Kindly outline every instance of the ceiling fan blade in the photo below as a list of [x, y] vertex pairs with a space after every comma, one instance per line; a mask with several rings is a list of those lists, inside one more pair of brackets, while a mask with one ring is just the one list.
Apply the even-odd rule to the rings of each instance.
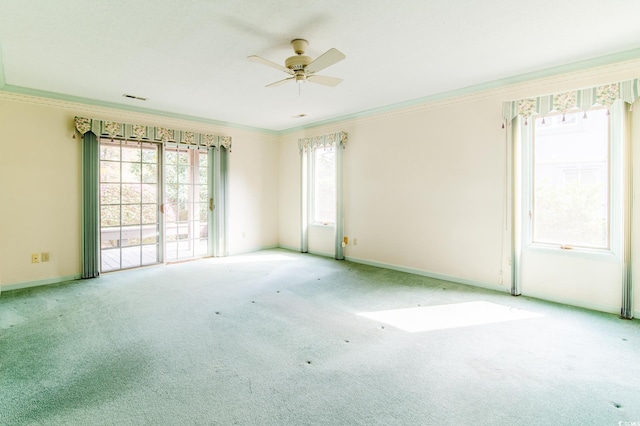
[[295, 80], [295, 77], [290, 77], [267, 85], [264, 87], [274, 87], [279, 86], [289, 81], [291, 81]]
[[311, 74], [320, 71], [346, 58], [345, 54], [334, 48], [332, 48], [317, 58], [304, 68], [308, 74]]
[[271, 61], [255, 55], [251, 55], [253, 56], [248, 56], [247, 59], [253, 62], [260, 63], [264, 65], [272, 67], [285, 72], [292, 75], [295, 73], [293, 71], [283, 66]]
[[306, 79], [311, 82], [331, 87], [335, 87], [336, 86], [344, 80], [340, 78], [318, 75], [311, 75], [306, 78]]

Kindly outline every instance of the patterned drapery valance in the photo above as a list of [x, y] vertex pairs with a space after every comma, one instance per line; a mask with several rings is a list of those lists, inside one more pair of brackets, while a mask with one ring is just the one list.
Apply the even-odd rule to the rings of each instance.
[[552, 112], [563, 113], [581, 111], [586, 111], [591, 108], [599, 106], [609, 108], [618, 98], [632, 105], [640, 95], [639, 90], [639, 78], [595, 87], [532, 98], [503, 102], [503, 116], [506, 121], [510, 121], [518, 115], [524, 118], [526, 124], [529, 118], [534, 115], [540, 115], [544, 116]]
[[174, 130], [162, 127], [156, 127], [108, 121], [97, 120], [83, 117], [75, 117], [75, 128], [82, 135], [90, 131], [99, 136], [113, 138], [121, 138], [129, 140], [152, 141], [166, 143], [172, 143], [197, 147], [224, 147], [230, 152], [231, 150], [232, 140], [230, 136], [217, 136], [209, 134], [203, 134], [187, 131]]
[[341, 132], [339, 133], [332, 133], [320, 136], [304, 138], [300, 138], [298, 141], [299, 150], [302, 152], [314, 149], [318, 147], [323, 147], [328, 148], [338, 146], [345, 147], [348, 140], [348, 134], [345, 132]]

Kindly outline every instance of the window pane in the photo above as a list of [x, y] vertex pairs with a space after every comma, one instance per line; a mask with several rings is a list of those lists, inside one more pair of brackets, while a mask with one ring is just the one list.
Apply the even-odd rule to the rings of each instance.
[[186, 183], [190, 181], [189, 176], [189, 167], [187, 166], [178, 166], [178, 182], [181, 183]]
[[122, 162], [122, 182], [137, 183], [141, 182], [141, 175], [142, 167], [141, 163], [128, 163]]
[[122, 184], [122, 204], [139, 204], [141, 201], [141, 184]]
[[120, 182], [120, 162], [102, 161], [100, 163], [100, 182]]
[[114, 206], [101, 206], [101, 226], [105, 227], [114, 226], [120, 226], [120, 205], [116, 205]]
[[101, 248], [114, 248], [119, 247], [120, 241], [120, 233], [121, 227], [101, 227]]
[[158, 189], [157, 185], [153, 184], [142, 184], [142, 203], [157, 203], [158, 193]]
[[199, 201], [202, 202], [208, 202], [209, 198], [208, 193], [208, 189], [207, 185], [200, 185], [198, 189], [197, 189], [199, 193]]
[[202, 238], [198, 240], [196, 240], [196, 250], [195, 254], [201, 256], [202, 256], [206, 255], [208, 250], [208, 241], [206, 238]]
[[157, 244], [142, 246], [142, 264], [144, 265], [156, 263], [159, 261], [159, 248]]
[[[178, 215], [178, 209], [177, 204], [165, 204], [164, 209], [165, 215], [165, 219], [167, 222], [167, 232], [169, 232], [171, 222], [173, 222], [177, 221]], [[173, 232], [175, 233], [175, 229]]]
[[120, 257], [121, 255], [119, 247], [115, 249], [101, 250], [101, 271], [104, 272], [120, 269]]
[[133, 225], [141, 223], [141, 205], [122, 205], [122, 225]]
[[178, 164], [181, 165], [188, 165], [190, 164], [189, 159], [190, 156], [188, 151], [184, 150], [186, 151], [180, 151], [177, 153], [178, 157]]
[[153, 224], [157, 223], [157, 204], [142, 204], [142, 223], [147, 224]]
[[102, 183], [100, 186], [100, 205], [119, 204], [120, 202], [120, 184], [111, 184]]
[[132, 146], [126, 144], [126, 142], [123, 142], [122, 149], [122, 161], [131, 162], [141, 162], [141, 149], [138, 143]]
[[189, 201], [189, 192], [191, 189], [191, 187], [187, 185], [179, 185], [178, 188], [178, 194], [177, 192], [178, 201], [182, 203], [185, 203]]
[[157, 183], [157, 179], [158, 177], [157, 173], [158, 169], [156, 164], [143, 164], [142, 167], [142, 182], [149, 183]]
[[177, 183], [177, 166], [173, 165], [166, 165], [165, 168], [165, 174], [164, 179], [165, 183]]
[[141, 232], [142, 230], [140, 226], [128, 226], [122, 228], [122, 237], [121, 244], [123, 247], [128, 246], [140, 245], [141, 241]]
[[206, 222], [208, 218], [208, 203], [200, 203], [199, 206], [199, 220], [206, 223]]
[[129, 268], [136, 267], [141, 265], [141, 250], [140, 246], [135, 246], [122, 249], [122, 263], [121, 268]]
[[207, 184], [208, 170], [206, 167], [200, 167], [199, 170], [199, 183], [202, 184]]
[[314, 152], [313, 200], [313, 221], [323, 223], [335, 223], [336, 203], [335, 163], [335, 149], [316, 148]]
[[178, 220], [179, 222], [183, 222], [189, 220], [189, 213], [188, 204], [186, 203], [179, 203], [178, 206]]
[[558, 116], [545, 119], [544, 125], [541, 118], [535, 120], [533, 154], [533, 242], [595, 248], [609, 248], [609, 119], [606, 109], [589, 111], [588, 118], [583, 118], [583, 112], [567, 114], [564, 121]]
[[177, 164], [177, 152], [169, 150], [168, 149], [165, 153], [165, 163], [168, 164], [173, 165]]
[[142, 147], [142, 162], [149, 163], [157, 163], [157, 156], [158, 150], [156, 145], [154, 144], [143, 144]]
[[100, 148], [100, 160], [109, 160], [120, 161], [120, 146], [118, 142], [112, 144], [102, 141]]

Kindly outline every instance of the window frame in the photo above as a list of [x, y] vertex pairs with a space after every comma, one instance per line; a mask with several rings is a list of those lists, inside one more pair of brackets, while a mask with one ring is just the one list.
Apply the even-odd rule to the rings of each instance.
[[[336, 210], [336, 204], [337, 176], [336, 170], [337, 158], [337, 152], [338, 147], [334, 146], [317, 146], [310, 150], [309, 161], [309, 223], [311, 226], [332, 227], [336, 225], [336, 220], [335, 216]], [[329, 150], [334, 152], [333, 169], [332, 177], [333, 181], [334, 202], [332, 206], [334, 213], [333, 221], [322, 221], [316, 220], [316, 209], [317, 205], [316, 192], [317, 179], [316, 172], [316, 153], [320, 150], [326, 151]]]
[[[99, 213], [98, 225], [99, 241], [99, 265], [100, 273], [104, 273], [130, 269], [159, 264], [163, 262], [163, 234], [161, 230], [163, 225], [163, 216], [161, 212], [162, 175], [161, 171], [163, 166], [162, 157], [163, 146], [153, 141], [138, 141], [119, 138], [113, 138], [99, 137], [98, 142], [98, 162], [99, 174], [98, 178], [99, 192], [97, 201]], [[123, 189], [124, 185], [140, 185], [140, 199], [137, 203], [123, 202]], [[123, 245], [123, 228], [136, 226], [140, 228], [138, 244]], [[139, 181], [129, 181], [123, 180], [123, 164], [135, 164], [140, 166], [140, 176]], [[123, 223], [123, 208], [129, 206], [139, 206], [140, 223]], [[103, 204], [103, 185], [118, 185], [118, 203], [108, 202]], [[105, 208], [115, 207], [119, 210], [118, 219], [118, 224], [108, 225], [103, 223], [103, 209]], [[103, 167], [107, 164], [118, 164], [118, 181], [103, 180]], [[124, 161], [122, 148], [128, 146], [135, 147], [140, 150], [140, 159], [135, 161]], [[132, 255], [124, 255], [122, 251], [132, 247], [140, 247], [139, 262], [136, 264], [126, 264], [123, 259], [133, 259]], [[144, 223], [143, 214], [144, 206], [151, 206], [155, 209], [156, 223]], [[143, 194], [144, 185], [156, 185], [155, 194], [155, 202], [145, 202]], [[117, 233], [118, 239], [118, 244], [112, 247], [105, 247], [104, 233], [112, 231]], [[155, 165], [155, 182], [145, 182], [143, 169], [145, 165]], [[144, 241], [142, 230], [145, 227], [155, 226], [155, 242], [150, 243]], [[118, 147], [118, 159], [102, 158], [102, 147]], [[144, 147], [154, 147], [156, 162], [145, 161], [143, 153]], [[118, 268], [105, 268], [108, 259], [115, 259], [109, 253], [118, 251]], [[155, 246], [155, 261], [149, 262], [144, 260], [145, 250]]]
[[[608, 184], [609, 188], [608, 201], [608, 247], [604, 248], [565, 245], [553, 243], [537, 242], [533, 240], [534, 206], [534, 157], [533, 144], [535, 121], [539, 116], [535, 115], [530, 118], [531, 124], [525, 124], [525, 120], [520, 119], [519, 123], [521, 143], [521, 166], [522, 172], [521, 179], [522, 195], [521, 199], [522, 211], [522, 242], [523, 248], [538, 250], [561, 250], [566, 253], [571, 253], [575, 255], [620, 256], [622, 251], [623, 201], [622, 193], [623, 175], [624, 123], [624, 102], [618, 99], [609, 109], [608, 166]], [[585, 114], [589, 115], [589, 109]]]

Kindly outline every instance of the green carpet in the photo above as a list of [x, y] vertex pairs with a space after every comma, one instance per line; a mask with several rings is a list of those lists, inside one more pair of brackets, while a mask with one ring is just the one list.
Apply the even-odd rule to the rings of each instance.
[[[97, 279], [1, 293], [0, 300], [0, 425], [601, 425], [640, 424], [640, 323], [604, 314], [343, 261], [279, 250], [270, 250], [226, 259], [213, 259], [106, 274]], [[411, 331], [396, 320], [422, 326]], [[475, 315], [465, 315], [473, 305], [482, 308]]]

